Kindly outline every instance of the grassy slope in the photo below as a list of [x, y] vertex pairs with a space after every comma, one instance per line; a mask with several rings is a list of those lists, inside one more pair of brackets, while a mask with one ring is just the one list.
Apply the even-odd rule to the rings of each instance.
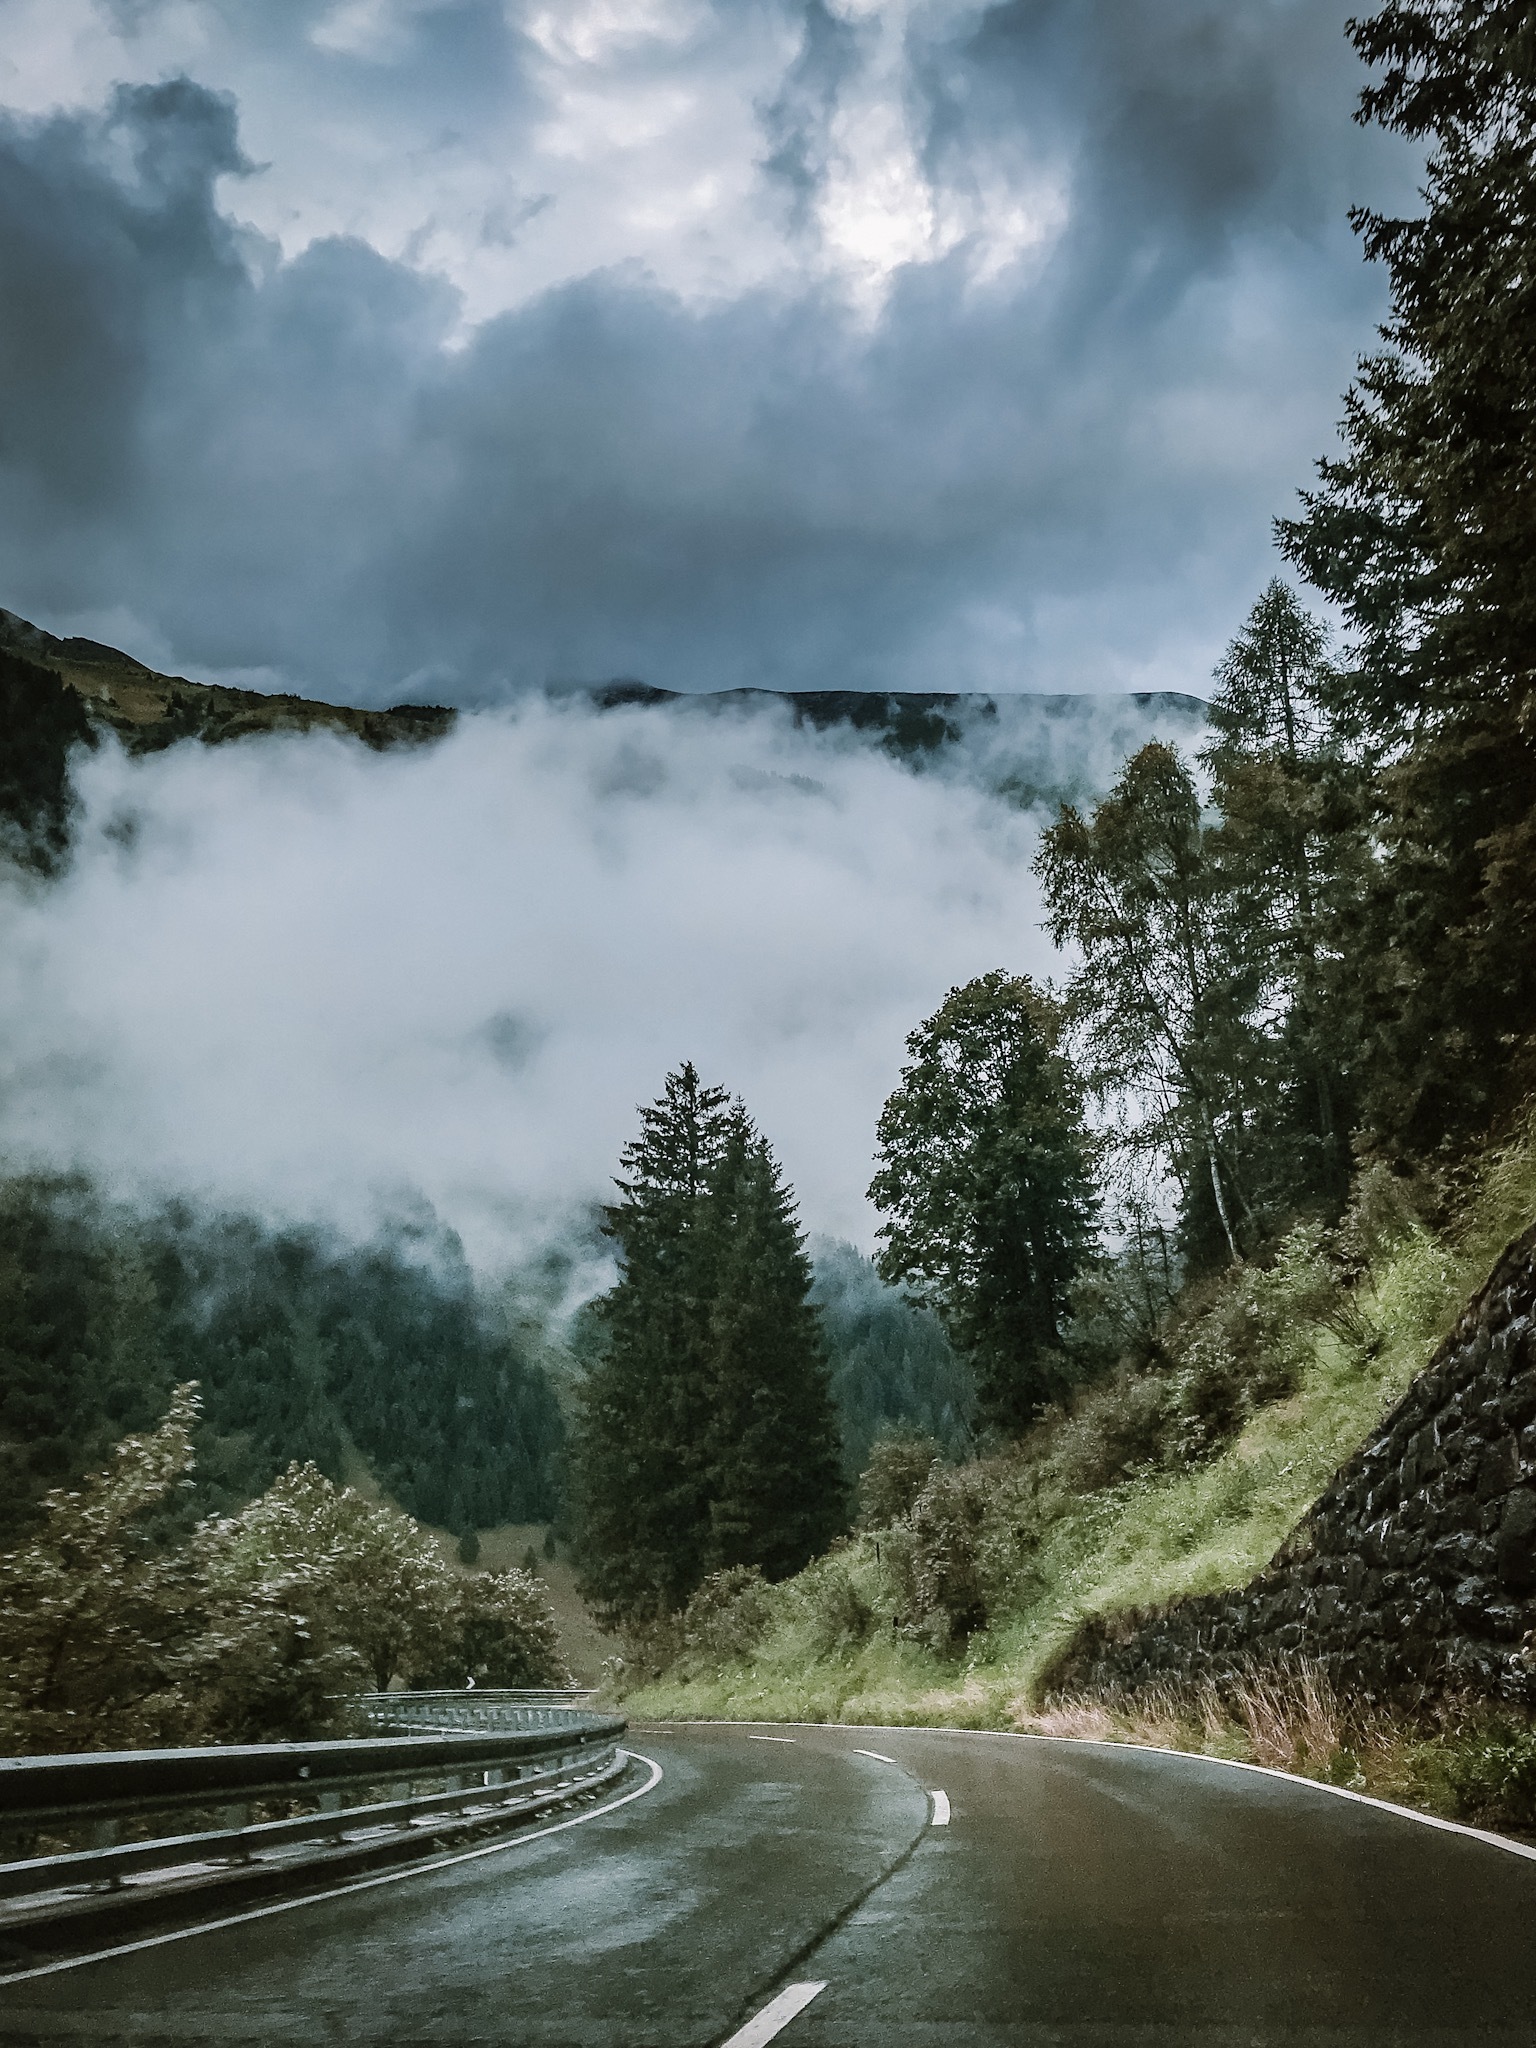
[[[1195, 1469], [1147, 1474], [1083, 1496], [1052, 1527], [1031, 1561], [1027, 1592], [958, 1662], [943, 1660], [883, 1626], [855, 1648], [823, 1648], [811, 1598], [781, 1597], [779, 1619], [749, 1663], [728, 1664], [702, 1676], [662, 1679], [627, 1694], [631, 1711], [659, 1716], [793, 1719], [1009, 1727], [1035, 1722], [1040, 1675], [1083, 1617], [1243, 1584], [1267, 1563], [1296, 1520], [1409, 1384], [1507, 1241], [1536, 1214], [1536, 1137], [1530, 1132], [1491, 1161], [1460, 1228], [1444, 1241], [1416, 1231], [1383, 1256], [1354, 1291], [1338, 1286], [1335, 1303], [1304, 1332], [1305, 1366], [1297, 1393], [1261, 1409], [1220, 1456]], [[839, 1559], [878, 1612], [881, 1586], [872, 1537], [861, 1537]], [[1376, 1334], [1370, 1345], [1348, 1342], [1337, 1333], [1340, 1312]]]

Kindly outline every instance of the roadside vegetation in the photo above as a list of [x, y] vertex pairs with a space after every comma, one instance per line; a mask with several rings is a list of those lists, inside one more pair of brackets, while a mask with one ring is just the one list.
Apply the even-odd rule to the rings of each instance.
[[1536, 1740], [1524, 1715], [1494, 1702], [1444, 1698], [1408, 1720], [1337, 1699], [1313, 1672], [1259, 1673], [1238, 1691], [1141, 1692], [1132, 1700], [1053, 1696], [1050, 1668], [1085, 1619], [1240, 1585], [1260, 1570], [1339, 1466], [1410, 1383], [1506, 1243], [1536, 1214], [1536, 1133], [1528, 1126], [1488, 1160], [1451, 1225], [1435, 1231], [1416, 1212], [1413, 1186], [1378, 1166], [1365, 1171], [1338, 1226], [1297, 1225], [1264, 1261], [1228, 1268], [1170, 1305], [1158, 1352], [1050, 1409], [1021, 1440], [965, 1464], [950, 1461], [920, 1435], [887, 1434], [866, 1466], [856, 1529], [805, 1572], [777, 1586], [742, 1571], [709, 1579], [679, 1616], [632, 1643], [608, 1684], [636, 1715], [980, 1726], [1158, 1744], [1289, 1768], [1462, 1819], [1536, 1828]]
[[105, 1469], [46, 1497], [37, 1523], [19, 1547], [0, 1557], [0, 1751], [17, 1754], [205, 1743], [312, 1739], [351, 1731], [347, 1696], [402, 1680], [414, 1686], [531, 1685], [567, 1682], [545, 1589], [528, 1571], [455, 1573], [427, 1532], [400, 1511], [333, 1484], [312, 1464], [294, 1464], [237, 1514], [189, 1520], [198, 1398], [191, 1385], [178, 1388], [158, 1429], [122, 1440]]
[[911, 1060], [882, 1120], [872, 1199], [882, 1211], [880, 1269], [935, 1314], [978, 1377], [978, 1456], [889, 1433], [871, 1449], [852, 1532], [792, 1578], [718, 1573], [638, 1627], [612, 1684], [637, 1711], [1015, 1727], [1162, 1739], [1301, 1768], [1513, 1825], [1529, 1822], [1534, 1734], [1520, 1709], [1443, 1693], [1393, 1723], [1329, 1694], [1304, 1666], [1261, 1672], [1223, 1697], [1053, 1700], [1051, 1671], [1085, 1619], [1245, 1584], [1413, 1378], [1504, 1245], [1535, 1217], [1536, 684], [1528, 649], [1536, 603], [1531, 415], [1536, 111], [1526, 9], [1425, 0], [1350, 23], [1347, 33], [1372, 67], [1358, 115], [1430, 148], [1420, 217], [1354, 216], [1367, 254], [1390, 272], [1392, 316], [1346, 397], [1340, 448], [1277, 536], [1290, 566], [1334, 607], [1340, 638], [1279, 578], [1261, 593], [1217, 668], [1207, 739], [1192, 760], [1162, 743], [1142, 748], [1098, 804], [1061, 807], [1037, 858], [1048, 929], [1073, 969], [1060, 992], [989, 976], [956, 991], [908, 1041]]

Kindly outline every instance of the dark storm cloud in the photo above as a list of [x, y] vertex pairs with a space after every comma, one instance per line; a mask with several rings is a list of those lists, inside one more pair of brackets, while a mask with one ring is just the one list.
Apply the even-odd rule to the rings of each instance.
[[[967, 245], [897, 271], [879, 317], [857, 317], [825, 278], [688, 303], [627, 268], [578, 279], [461, 334], [452, 290], [356, 240], [320, 239], [291, 261], [235, 223], [244, 166], [230, 99], [186, 80], [121, 90], [104, 113], [9, 122], [0, 133], [0, 532], [9, 566], [3, 601], [54, 626], [122, 616], [141, 634], [135, 651], [196, 672], [258, 669], [329, 695], [485, 699], [549, 679], [637, 674], [669, 686], [1111, 687], [1130, 683], [1196, 686], [1266, 574], [1268, 521], [1305, 479], [1381, 301], [1342, 221], [1346, 204], [1404, 176], [1404, 164], [1348, 121], [1359, 80], [1336, 9], [1313, 0], [1023, 0], [973, 19], [947, 41], [909, 36], [906, 98], [934, 195], [986, 193], [999, 163], [1057, 190], [1066, 222], [1049, 246], [988, 277]], [[817, 5], [807, 10], [800, 53], [763, 115], [763, 160], [806, 235], [837, 156], [837, 111], [858, 83], [862, 32]], [[514, 63], [491, 10], [467, 6], [423, 15], [444, 97], [482, 38], [480, 72]], [[377, 118], [400, 89], [400, 66], [379, 68]]]

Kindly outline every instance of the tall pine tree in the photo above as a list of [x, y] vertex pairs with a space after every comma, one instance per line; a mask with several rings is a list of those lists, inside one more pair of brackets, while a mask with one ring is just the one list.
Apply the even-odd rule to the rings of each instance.
[[1536, 410], [1536, 17], [1528, 0], [1394, 0], [1348, 32], [1381, 77], [1363, 93], [1358, 118], [1431, 145], [1421, 217], [1393, 218], [1361, 208], [1352, 216], [1370, 258], [1387, 264], [1393, 301], [1383, 350], [1363, 361], [1346, 401], [1342, 453], [1319, 464], [1320, 482], [1300, 518], [1279, 523], [1282, 546], [1310, 580], [1342, 609], [1353, 644], [1337, 690], [1337, 713], [1375, 774], [1375, 859], [1367, 895], [1345, 940], [1360, 984], [1363, 1115], [1376, 1145], [1417, 1155], [1474, 1137], [1531, 1083], [1531, 1020], [1536, 1001]]
[[792, 1203], [770, 1149], [738, 1104], [733, 1112], [712, 1192], [710, 1227], [715, 1240], [715, 1288], [710, 1327], [711, 1429], [708, 1565], [710, 1569], [757, 1564], [771, 1580], [789, 1575], [813, 1557], [835, 1533], [841, 1510], [840, 1445], [817, 1313], [808, 1300], [812, 1277]]
[[841, 1514], [838, 1439], [815, 1313], [806, 1303], [811, 1279], [789, 1197], [771, 1154], [742, 1109], [685, 1063], [642, 1115], [641, 1135], [623, 1152], [619, 1200], [605, 1212], [605, 1226], [619, 1248], [622, 1278], [600, 1305], [601, 1354], [587, 1375], [571, 1456], [572, 1498], [584, 1595], [609, 1624], [633, 1627], [678, 1610], [707, 1573], [731, 1564], [756, 1564], [774, 1578], [805, 1564], [834, 1532]]
[[1264, 590], [1215, 673], [1218, 688], [1210, 707], [1211, 734], [1200, 755], [1222, 823], [1208, 839], [1218, 889], [1230, 906], [1225, 932], [1236, 957], [1250, 963], [1244, 979], [1256, 1015], [1264, 1020], [1265, 1057], [1244, 1061], [1246, 1172], [1269, 1219], [1277, 1221], [1318, 1197], [1330, 1208], [1341, 1204], [1348, 1186], [1357, 1028], [1354, 978], [1342, 940], [1342, 922], [1357, 905], [1368, 860], [1362, 826], [1364, 791], [1358, 765], [1339, 741], [1330, 712], [1335, 681], [1324, 628], [1280, 579]]

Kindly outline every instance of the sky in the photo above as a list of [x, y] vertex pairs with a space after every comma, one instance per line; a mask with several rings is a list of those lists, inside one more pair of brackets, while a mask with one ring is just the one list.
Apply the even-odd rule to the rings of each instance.
[[[810, 1228], [869, 1244], [873, 1128], [912, 1031], [954, 984], [997, 967], [1056, 976], [1029, 865], [1042, 817], [998, 793], [1002, 780], [1107, 782], [1157, 720], [1124, 692], [1199, 691], [1277, 562], [1269, 532], [1330, 442], [1344, 387], [1385, 306], [1345, 219], [1351, 203], [1412, 204], [1413, 159], [1349, 118], [1363, 80], [1337, 6], [1311, 0], [137, 0], [0, 0], [0, 603], [53, 631], [99, 637], [166, 671], [359, 703], [451, 702], [467, 714], [441, 745], [379, 756], [329, 736], [84, 757], [74, 865], [46, 888], [0, 877], [0, 1154], [13, 1163], [82, 1166], [129, 1195], [183, 1194], [366, 1230], [426, 1201], [489, 1272], [584, 1227], [646, 1102], [683, 1058], [742, 1095], [781, 1156]], [[782, 708], [608, 712], [545, 686], [626, 677], [690, 694], [755, 686], [990, 691], [1016, 710], [920, 774], [853, 736], [796, 730]], [[1108, 693], [1098, 713], [1048, 731], [1033, 693]]]
[[635, 677], [669, 688], [1197, 689], [1275, 564], [1269, 531], [1330, 443], [1343, 389], [1383, 310], [1383, 278], [1361, 262], [1347, 207], [1408, 199], [1416, 167], [1402, 147], [1349, 119], [1364, 74], [1325, 0], [260, 0], [0, 0], [0, 518], [1, 602], [55, 631], [87, 632], [174, 671], [363, 702], [501, 703], [548, 682]]

